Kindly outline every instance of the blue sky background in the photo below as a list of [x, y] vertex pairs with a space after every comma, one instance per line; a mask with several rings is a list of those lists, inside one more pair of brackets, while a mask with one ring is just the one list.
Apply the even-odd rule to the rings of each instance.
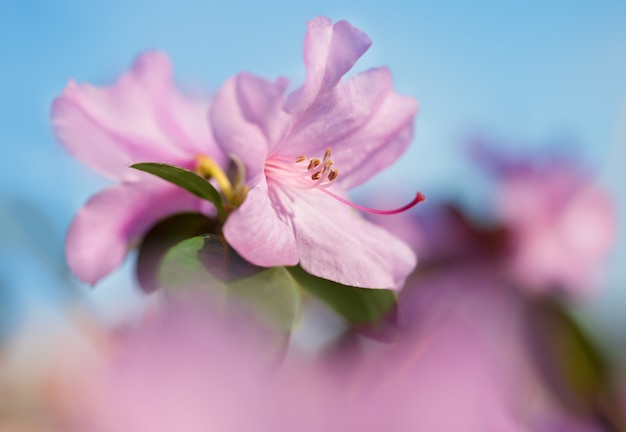
[[[286, 75], [296, 87], [304, 77], [301, 49], [306, 20], [322, 14], [334, 20], [347, 19], [372, 37], [374, 45], [356, 66], [357, 71], [384, 64], [390, 66], [398, 92], [416, 97], [422, 103], [413, 146], [399, 163], [356, 193], [389, 188], [409, 197], [417, 188], [427, 193], [444, 191], [477, 208], [484, 197], [486, 182], [466, 160], [462, 145], [473, 137], [485, 137], [508, 148], [523, 149], [557, 148], [577, 155], [596, 170], [600, 178], [614, 193], [622, 215], [626, 214], [625, 175], [623, 165], [626, 158], [626, 2], [620, 0], [578, 1], [409, 1], [318, 1], [312, 2], [179, 0], [175, 1], [129, 0], [0, 0], [0, 144], [4, 157], [0, 177], [0, 287], [0, 303], [19, 305], [27, 296], [49, 299], [66, 298], [57, 287], [73, 285], [71, 277], [60, 271], [63, 235], [75, 211], [106, 182], [64, 154], [52, 135], [47, 113], [52, 99], [61, 92], [68, 78], [102, 84], [112, 81], [142, 50], [158, 48], [167, 51], [173, 59], [179, 81], [190, 87], [214, 92], [228, 76], [244, 70], [268, 77]], [[626, 325], [621, 313], [626, 305], [626, 273], [618, 265], [626, 259], [623, 215], [618, 242], [605, 292], [594, 307], [591, 318], [604, 330]], [[128, 277], [114, 275], [92, 293], [98, 301], [116, 310], [118, 289], [127, 289]]]

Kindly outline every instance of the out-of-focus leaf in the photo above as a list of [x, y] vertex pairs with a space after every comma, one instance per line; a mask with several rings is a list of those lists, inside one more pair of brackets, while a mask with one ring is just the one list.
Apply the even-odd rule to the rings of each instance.
[[183, 188], [197, 196], [214, 204], [217, 210], [220, 219], [224, 220], [226, 215], [220, 194], [206, 179], [191, 171], [171, 165], [158, 163], [145, 162], [147, 163], [138, 163], [131, 165], [131, 167], [157, 176]]
[[254, 275], [229, 284], [226, 291], [230, 298], [241, 299], [245, 306], [257, 308], [261, 314], [275, 322], [283, 330], [290, 331], [300, 315], [302, 302], [298, 285], [289, 272], [283, 267], [276, 267], [264, 270]]
[[177, 244], [186, 239], [202, 234], [214, 232], [216, 228], [216, 221], [198, 213], [181, 213], [169, 217], [159, 222], [145, 235], [139, 248], [136, 271], [138, 280], [142, 290], [149, 294], [159, 288], [159, 284], [157, 276], [157, 271], [160, 263], [167, 251]]
[[306, 272], [299, 266], [288, 267], [289, 271], [298, 282], [302, 288], [323, 301], [349, 322], [356, 325], [375, 325], [381, 323], [383, 319], [394, 313], [396, 302], [396, 295], [391, 290], [360, 288], [343, 285], [339, 283], [313, 276]]
[[607, 364], [599, 351], [581, 328], [557, 302], [547, 299], [529, 302], [527, 321], [531, 346], [538, 368], [558, 398], [573, 411], [581, 415], [600, 417], [612, 423], [621, 422], [614, 408], [616, 406]]
[[299, 316], [301, 307], [301, 298], [298, 285], [287, 270], [281, 267], [267, 269], [252, 265], [239, 256], [225, 241], [220, 235], [206, 234], [184, 240], [173, 247], [165, 254], [158, 272], [160, 284], [173, 294], [200, 290], [211, 293], [216, 300], [225, 307], [232, 305], [252, 310], [262, 318], [274, 324], [284, 331], [290, 331]]

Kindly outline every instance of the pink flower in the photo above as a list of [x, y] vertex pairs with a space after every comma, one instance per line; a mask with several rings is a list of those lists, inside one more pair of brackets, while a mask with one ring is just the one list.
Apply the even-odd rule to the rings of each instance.
[[305, 431], [422, 430], [445, 431], [522, 431], [502, 400], [491, 369], [492, 363], [470, 331], [462, 326], [445, 325], [427, 337], [412, 338], [412, 333], [393, 346], [382, 345], [365, 356], [352, 355], [349, 371], [341, 368], [344, 358], [334, 357], [323, 363], [295, 350], [280, 364], [272, 363], [272, 347], [277, 341], [238, 314], [224, 316], [186, 308], [152, 322], [150, 327], [121, 344], [116, 356], [104, 370], [94, 368], [93, 377], [77, 382], [74, 394], [83, 422], [79, 430], [132, 432], [181, 430], [187, 432], [215, 430], [224, 431]]
[[514, 238], [514, 255], [510, 263], [511, 270], [532, 291], [545, 291], [555, 289], [565, 289], [571, 294], [582, 295], [593, 286], [598, 271], [611, 246], [616, 224], [615, 210], [610, 195], [592, 182], [591, 178], [572, 164], [553, 160], [542, 163], [521, 164], [501, 171], [500, 184], [496, 202], [496, 210], [503, 223], [507, 225]]
[[[506, 413], [517, 421], [521, 430], [553, 432], [563, 430], [601, 430], [593, 426], [598, 412], [591, 412], [579, 404], [569, 402], [580, 397], [572, 387], [555, 385], [562, 379], [563, 370], [551, 370], [541, 366], [549, 354], [540, 348], [530, 327], [536, 327], [536, 306], [515, 290], [496, 265], [486, 260], [482, 264], [471, 259], [464, 262], [459, 261], [444, 266], [408, 283], [398, 298], [401, 337], [409, 339], [399, 346], [403, 350], [412, 345], [419, 347], [417, 341], [425, 341], [436, 347], [450, 343], [450, 352], [438, 358], [430, 373], [417, 382], [415, 387], [428, 386], [433, 392], [430, 401], [433, 410], [445, 410], [446, 382], [449, 386], [449, 402], [466, 400], [457, 404], [456, 414], [465, 416], [469, 425], [472, 418], [478, 419], [483, 406], [499, 416], [495, 418], [489, 415], [488, 420], [507, 420]], [[563, 335], [556, 336], [553, 327], [545, 326], [536, 329], [552, 336], [545, 336], [545, 341], [553, 346], [562, 347]], [[459, 417], [441, 418], [431, 415], [433, 419], [452, 425]], [[424, 373], [426, 354], [414, 373]], [[426, 426], [423, 430], [467, 430], [462, 427], [444, 429]], [[396, 369], [402, 370], [402, 356], [398, 354], [394, 365]], [[482, 430], [503, 430], [498, 427], [484, 425]], [[457, 341], [450, 340], [456, 334]], [[429, 377], [434, 381], [429, 386]], [[437, 407], [439, 399], [442, 408]], [[483, 382], [472, 381], [480, 378]]]
[[[238, 156], [246, 168], [246, 183], [250, 190], [243, 204], [229, 215], [224, 227], [225, 238], [244, 258], [259, 266], [294, 265], [299, 263], [309, 273], [345, 284], [362, 287], [398, 288], [415, 265], [416, 259], [409, 247], [383, 229], [361, 218], [350, 206], [363, 209], [345, 200], [345, 191], [362, 183], [397, 159], [404, 151], [412, 138], [417, 102], [412, 98], [397, 95], [393, 90], [389, 71], [385, 68], [372, 69], [342, 82], [342, 78], [371, 44], [369, 37], [343, 20], [333, 25], [327, 18], [319, 17], [309, 22], [304, 45], [304, 54], [307, 73], [304, 85], [284, 98], [288, 80], [280, 78], [273, 82], [245, 73], [230, 79], [217, 94], [210, 112], [210, 118], [217, 142], [225, 153]], [[419, 194], [413, 204], [424, 198]]]
[[130, 164], [138, 162], [163, 162], [191, 169], [195, 168], [198, 155], [209, 155], [217, 160], [224, 161], [213, 139], [206, 117], [209, 105], [207, 100], [196, 100], [182, 95], [173, 87], [171, 66], [167, 57], [161, 53], [146, 53], [138, 58], [131, 69], [112, 86], [102, 88], [70, 82], [61, 96], [54, 101], [52, 108], [52, 120], [56, 135], [69, 153], [90, 167], [118, 183], [93, 196], [76, 216], [69, 229], [66, 244], [66, 256], [70, 268], [80, 279], [93, 284], [120, 265], [131, 242], [140, 237], [157, 221], [171, 214], [184, 211], [211, 211], [209, 205], [189, 193], [158, 178], [129, 168]]

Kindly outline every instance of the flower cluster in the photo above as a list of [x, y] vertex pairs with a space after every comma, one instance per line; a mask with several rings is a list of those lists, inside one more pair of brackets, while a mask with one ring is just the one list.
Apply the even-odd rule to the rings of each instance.
[[[146, 293], [160, 287], [149, 313], [124, 323], [121, 329], [85, 332], [94, 349], [76, 363], [81, 374], [67, 380], [54, 392], [53, 410], [68, 430], [106, 431], [309, 430], [541, 431], [623, 429], [624, 421], [604, 358], [568, 312], [568, 302], [594, 293], [597, 274], [615, 233], [615, 216], [610, 197], [575, 163], [538, 157], [506, 159], [503, 153], [484, 149], [480, 159], [497, 180], [496, 194], [482, 221], [457, 204], [434, 200], [408, 212], [426, 198], [419, 192], [408, 204], [392, 210], [378, 210], [351, 202], [347, 192], [396, 162], [412, 140], [418, 102], [393, 90], [390, 71], [382, 66], [344, 78], [372, 43], [368, 36], [348, 23], [319, 17], [309, 21], [304, 42], [305, 81], [290, 93], [287, 79], [268, 80], [245, 72], [228, 79], [212, 97], [192, 96], [177, 90], [168, 56], [158, 52], [146, 52], [110, 87], [70, 83], [52, 105], [52, 125], [66, 151], [116, 183], [92, 197], [74, 218], [67, 235], [66, 254], [69, 267], [78, 278], [93, 285], [118, 267], [132, 248], [138, 245], [137, 273]], [[51, 368], [52, 381], [58, 384], [58, 370]]]
[[[360, 217], [346, 197], [346, 189], [357, 186], [395, 161], [404, 152], [412, 138], [417, 101], [394, 92], [387, 68], [372, 69], [342, 82], [342, 78], [371, 44], [370, 38], [344, 20], [333, 25], [326, 17], [310, 20], [303, 50], [307, 72], [305, 84], [285, 97], [288, 81], [282, 77], [273, 82], [246, 73], [230, 78], [210, 101], [195, 101], [177, 91], [172, 84], [171, 67], [164, 53], [144, 53], [129, 72], [110, 88], [98, 88], [71, 82], [52, 107], [52, 120], [58, 138], [71, 154], [119, 183], [92, 198], [74, 220], [68, 234], [67, 257], [71, 269], [79, 278], [93, 284], [120, 264], [129, 244], [166, 215], [192, 210], [211, 215], [211, 208], [185, 191], [128, 169], [129, 165], [140, 162], [161, 162], [197, 171], [215, 180], [232, 211], [222, 229], [227, 242], [244, 258], [255, 265], [267, 267], [298, 264], [313, 275], [356, 287], [398, 289], [417, 263], [413, 252], [400, 240]], [[238, 161], [240, 181], [234, 184], [225, 173], [229, 158]], [[424, 199], [419, 193], [412, 205]]]

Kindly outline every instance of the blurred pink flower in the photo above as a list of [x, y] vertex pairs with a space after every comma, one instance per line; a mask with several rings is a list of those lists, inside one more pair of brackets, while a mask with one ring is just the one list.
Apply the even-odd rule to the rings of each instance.
[[[522, 285], [516, 275], [509, 270], [508, 263], [515, 252], [515, 245], [506, 229], [499, 225], [476, 221], [453, 206], [439, 205], [431, 199], [419, 213], [393, 216], [381, 221], [389, 223], [391, 232], [403, 232], [420, 256], [421, 264], [398, 297], [398, 315], [402, 332], [420, 340], [443, 327], [459, 328], [470, 335], [476, 350], [480, 349], [483, 360], [488, 366], [495, 393], [508, 412], [529, 430], [556, 432], [562, 430], [601, 430], [588, 412], [579, 412], [579, 407], [571, 402], [579, 396], [567, 384], [563, 385], [562, 371], [554, 369], [555, 361], [537, 341], [537, 331], [550, 333], [545, 320], [537, 325], [536, 306], [526, 295], [514, 288]], [[544, 342], [559, 345], [560, 341], [555, 339]]]
[[56, 136], [69, 153], [90, 167], [118, 183], [97, 194], [80, 210], [69, 228], [66, 244], [66, 255], [69, 267], [82, 280], [93, 284], [120, 265], [131, 242], [140, 237], [157, 221], [171, 214], [184, 211], [211, 211], [207, 204], [182, 189], [150, 175], [129, 168], [130, 164], [141, 162], [162, 162], [193, 169], [198, 155], [208, 155], [220, 161], [224, 160], [215, 144], [206, 118], [209, 106], [208, 100], [196, 100], [181, 94], [174, 88], [170, 62], [164, 53], [150, 52], [140, 56], [129, 71], [120, 77], [114, 85], [107, 87], [95, 87], [70, 81], [62, 94], [53, 102], [51, 115]]
[[614, 205], [608, 193], [595, 184], [592, 179], [572, 163], [556, 160], [550, 160], [543, 163], [534, 162], [510, 167], [500, 172], [496, 202], [496, 214], [512, 234], [513, 255], [510, 264], [511, 271], [531, 291], [563, 290], [574, 296], [583, 296], [595, 287], [595, 277], [610, 248], [615, 233], [616, 221]]
[[491, 362], [480, 345], [463, 326], [445, 325], [424, 337], [411, 333], [398, 340], [395, 346], [379, 345], [368, 355], [351, 357], [349, 370], [336, 366], [345, 359], [336, 357], [322, 363], [294, 351], [280, 365], [272, 364], [271, 347], [275, 340], [255, 327], [242, 325], [243, 320], [235, 315], [217, 319], [215, 314], [184, 312], [176, 314], [128, 340], [109, 369], [95, 374], [92, 380], [78, 383], [82, 417], [88, 423], [82, 425], [81, 431], [157, 432], [174, 430], [188, 432], [213, 430], [228, 431], [314, 431], [421, 430], [482, 432], [491, 430], [500, 432], [520, 430], [500, 396], [491, 369]]
[[[480, 366], [473, 365], [485, 376], [481, 389], [492, 387], [486, 396], [476, 395], [481, 401], [494, 396], [498, 402], [495, 406], [516, 420], [520, 430], [555, 432], [563, 430], [603, 431], [593, 414], [582, 410], [578, 411], [568, 404], [538, 363], [542, 353], [536, 351], [529, 327], [532, 306], [522, 294], [511, 287], [502, 273], [488, 262], [469, 261], [464, 264], [458, 262], [427, 274], [409, 283], [400, 295], [398, 300], [402, 332], [410, 337], [418, 339], [430, 336], [436, 344], [443, 336], [438, 329], [447, 328], [460, 335], [456, 344], [467, 344], [467, 351], [449, 355], [448, 366], [440, 366], [467, 379], [466, 374], [472, 376], [472, 371], [457, 372], [454, 368], [472, 367], [467, 361], [475, 358]], [[464, 402], [461, 407], [474, 415], [481, 410], [480, 405], [472, 406], [470, 402]], [[561, 341], [554, 339], [553, 343], [558, 345]]]
[[[256, 265], [267, 266], [301, 264], [303, 268], [314, 275], [355, 286], [377, 288], [398, 288], [416, 264], [415, 256], [404, 243], [384, 230], [362, 219], [350, 206], [363, 209], [345, 200], [345, 190], [360, 184], [395, 161], [405, 150], [413, 136], [413, 119], [418, 106], [413, 98], [397, 95], [393, 90], [389, 71], [385, 68], [372, 69], [342, 82], [342, 78], [371, 44], [369, 37], [343, 20], [334, 25], [328, 18], [319, 17], [309, 22], [304, 44], [304, 56], [307, 73], [304, 85], [284, 98], [288, 80], [282, 77], [273, 82], [248, 74], [241, 74], [227, 81], [215, 98], [210, 117], [217, 142], [224, 152], [239, 157], [246, 168], [246, 183], [250, 190], [243, 204], [230, 215], [224, 227], [225, 238], [245, 258]], [[424, 198], [420, 194], [412, 204]]]

